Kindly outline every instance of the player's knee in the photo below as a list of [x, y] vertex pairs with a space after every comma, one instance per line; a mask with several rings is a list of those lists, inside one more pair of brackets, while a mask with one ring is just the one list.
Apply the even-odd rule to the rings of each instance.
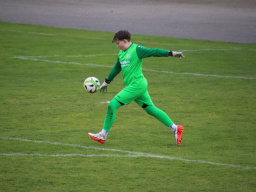
[[108, 110], [113, 111], [117, 110], [121, 105], [122, 107], [122, 104], [118, 101], [115, 99], [113, 99], [113, 101], [112, 99], [108, 105]]
[[149, 115], [155, 116], [154, 111], [154, 106], [147, 106], [143, 108]]
[[112, 111], [116, 110], [113, 104], [113, 102], [111, 102], [108, 104], [108, 108], [106, 108], [110, 111]]

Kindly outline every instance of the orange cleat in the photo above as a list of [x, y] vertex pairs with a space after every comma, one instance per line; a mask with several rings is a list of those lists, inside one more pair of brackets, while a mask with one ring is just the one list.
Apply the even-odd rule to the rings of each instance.
[[178, 124], [176, 131], [174, 132], [174, 136], [176, 140], [177, 145], [180, 145], [182, 140], [182, 138], [183, 126], [179, 125]]
[[88, 134], [93, 140], [97, 141], [102, 144], [104, 144], [106, 140], [106, 137], [101, 133], [94, 134], [92, 133], [88, 133]]

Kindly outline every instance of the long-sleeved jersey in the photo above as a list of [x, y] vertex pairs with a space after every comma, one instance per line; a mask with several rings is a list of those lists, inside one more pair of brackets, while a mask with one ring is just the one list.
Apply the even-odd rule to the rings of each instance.
[[157, 48], [158, 49], [152, 49], [148, 48], [135, 44], [132, 43], [130, 47], [124, 51], [120, 50], [115, 65], [112, 69], [107, 78], [111, 81], [112, 81], [117, 74], [122, 70], [123, 80], [126, 87], [132, 83], [140, 84], [144, 82], [146, 83], [146, 80], [142, 72], [142, 62], [143, 58], [154, 56], [155, 57], [168, 57], [168, 52], [170, 51]]

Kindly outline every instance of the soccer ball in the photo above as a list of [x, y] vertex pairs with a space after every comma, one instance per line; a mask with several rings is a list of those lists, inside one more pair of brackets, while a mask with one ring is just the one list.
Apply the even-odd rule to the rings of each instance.
[[98, 91], [100, 87], [100, 81], [95, 77], [87, 77], [89, 78], [85, 79], [84, 83], [84, 87], [87, 92], [90, 93], [94, 93]]

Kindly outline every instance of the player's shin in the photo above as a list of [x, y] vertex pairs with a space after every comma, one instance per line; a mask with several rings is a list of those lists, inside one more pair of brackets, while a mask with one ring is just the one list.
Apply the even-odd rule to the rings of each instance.
[[111, 101], [108, 106], [107, 112], [104, 123], [103, 128], [106, 132], [109, 132], [115, 120], [116, 112], [117, 109], [122, 106], [116, 99], [115, 99], [111, 100]]

